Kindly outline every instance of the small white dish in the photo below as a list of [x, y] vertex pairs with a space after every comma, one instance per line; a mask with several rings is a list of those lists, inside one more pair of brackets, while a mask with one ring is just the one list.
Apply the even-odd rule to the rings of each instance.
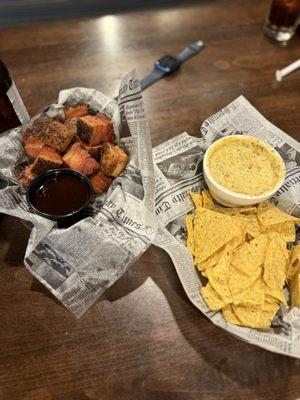
[[[281, 157], [276, 150], [262, 140], [251, 136], [243, 135], [234, 135], [222, 138], [214, 142], [207, 150], [204, 156], [203, 163], [203, 167], [204, 177], [211, 194], [219, 204], [229, 207], [235, 207], [246, 206], [256, 204], [268, 199], [281, 187], [284, 181], [286, 171], [284, 163]], [[232, 191], [217, 182], [211, 174], [209, 168], [209, 159], [212, 153], [217, 147], [222, 146], [224, 142], [232, 140], [252, 141], [254, 140], [271, 153], [280, 168], [282, 168], [282, 176], [271, 190], [265, 192], [259, 195], [249, 195]]]

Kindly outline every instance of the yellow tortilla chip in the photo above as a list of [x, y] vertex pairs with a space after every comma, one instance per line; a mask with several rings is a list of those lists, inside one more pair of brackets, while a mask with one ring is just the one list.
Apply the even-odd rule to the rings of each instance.
[[189, 194], [196, 208], [197, 207], [202, 207], [203, 205], [202, 197], [201, 193], [197, 193], [191, 192]]
[[228, 243], [233, 249], [234, 250], [239, 247], [239, 246], [245, 242], [245, 235], [241, 233], [241, 234], [230, 240]]
[[276, 207], [272, 204], [266, 201], [259, 204], [257, 212], [258, 212], [258, 218], [261, 224], [265, 226], [269, 226], [278, 224], [286, 222], [292, 221], [295, 223], [299, 223], [299, 219], [288, 214]]
[[189, 214], [190, 215], [187, 215], [185, 220], [186, 224], [187, 232], [187, 240], [186, 244], [189, 251], [194, 255], [194, 235], [193, 220], [193, 216]]
[[219, 261], [215, 267], [207, 269], [206, 272], [209, 282], [213, 288], [218, 294], [224, 302], [224, 303], [228, 304], [232, 302], [232, 298], [231, 293], [229, 287], [229, 280], [228, 282], [230, 264], [233, 248], [229, 245], [227, 245]]
[[263, 278], [268, 287], [272, 289], [282, 289], [286, 278], [286, 266], [287, 260], [283, 252], [279, 242], [276, 237], [272, 237], [268, 244], [264, 263], [263, 272]]
[[247, 226], [248, 226], [249, 221], [248, 218], [243, 217], [236, 215], [234, 216], [230, 216], [232, 221], [233, 222], [239, 227], [242, 234], [245, 235]]
[[292, 247], [289, 263], [287, 269], [287, 279], [291, 279], [296, 273], [300, 273], [300, 245], [299, 245]]
[[248, 243], [246, 243], [241, 246], [234, 252], [232, 260], [232, 264], [234, 267], [250, 277], [257, 276], [261, 266], [265, 258], [267, 244], [268, 242], [268, 238], [266, 235], [262, 234]]
[[284, 304], [285, 305], [287, 305], [286, 299], [285, 298], [283, 289], [279, 288], [272, 289], [267, 286], [263, 280], [262, 282], [263, 288], [265, 295], [265, 300], [269, 302], [274, 302], [278, 303], [278, 301]]
[[256, 215], [254, 215], [249, 218], [248, 219], [248, 223], [246, 229], [246, 233], [249, 240], [253, 239], [257, 237], [261, 234], [264, 233], [265, 229], [259, 222]]
[[214, 311], [218, 310], [222, 308], [226, 305], [217, 293], [208, 282], [206, 286], [201, 288], [200, 291], [206, 303], [210, 309]]
[[296, 238], [296, 233], [294, 221], [289, 221], [291, 222], [286, 222], [278, 224], [268, 226], [265, 231], [267, 233], [277, 233], [283, 238], [285, 242], [295, 242]]
[[196, 264], [199, 265], [218, 250], [226, 244], [232, 239], [240, 234], [239, 228], [234, 224], [229, 216], [223, 215], [213, 211], [205, 209], [194, 221], [194, 232], [195, 252]]
[[223, 316], [226, 321], [233, 324], [237, 325], [241, 325], [241, 323], [237, 317], [234, 313], [230, 304], [229, 304], [223, 308], [222, 309]]
[[[214, 267], [219, 261], [225, 249], [226, 245], [225, 245], [200, 264], [198, 266], [195, 261], [195, 264], [199, 271], [203, 271], [208, 268]], [[241, 234], [229, 241], [228, 244], [229, 245], [233, 248], [233, 250], [237, 248], [241, 243], [244, 243], [244, 235]]]
[[222, 248], [218, 250], [208, 258], [200, 264], [196, 264], [196, 260], [195, 263], [196, 265], [199, 270], [202, 271], [209, 268], [214, 267], [219, 261], [225, 249], [225, 246], [222, 247]]
[[255, 281], [261, 273], [261, 269], [259, 270], [258, 271], [257, 276], [254, 276], [250, 277], [234, 267], [235, 266], [231, 265], [229, 271], [229, 285], [232, 296], [234, 296], [238, 293], [250, 287]]
[[233, 304], [236, 305], [250, 306], [261, 307], [263, 306], [265, 299], [265, 295], [264, 288], [262, 284], [261, 278], [259, 277], [250, 287], [241, 292], [236, 294], [233, 298]]
[[209, 209], [214, 210], [215, 208], [215, 204], [213, 199], [210, 193], [207, 189], [206, 189], [202, 191], [203, 207]]
[[260, 308], [254, 307], [247, 307], [239, 305], [231, 305], [234, 313], [244, 326], [248, 326], [248, 327], [260, 329], [268, 329], [270, 326], [273, 319], [275, 315], [278, 310], [279, 306], [274, 305], [271, 310], [264, 310]]
[[300, 308], [300, 274], [298, 273], [296, 273], [292, 278], [290, 282], [291, 300], [291, 307], [296, 307]]
[[257, 213], [257, 208], [255, 207], [242, 207], [240, 208], [216, 208], [215, 210], [221, 213], [232, 216], [238, 215], [236, 216], [246, 216], [248, 217], [252, 215], [256, 215]]
[[275, 315], [277, 311], [278, 311], [280, 307], [279, 306], [276, 302], [265, 302], [265, 303], [262, 308], [263, 311]]

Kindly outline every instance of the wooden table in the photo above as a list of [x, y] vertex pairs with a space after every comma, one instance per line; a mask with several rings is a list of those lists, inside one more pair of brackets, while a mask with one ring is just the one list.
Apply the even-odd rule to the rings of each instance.
[[[170, 260], [164, 252], [153, 247], [78, 321], [23, 267], [23, 259], [29, 232], [18, 220], [5, 216], [0, 223], [0, 399], [24, 400], [155, 399], [163, 400], [200, 399], [294, 399], [300, 397], [300, 360], [273, 354], [237, 340], [212, 325], [187, 299]], [[141, 77], [151, 70], [153, 61], [166, 53], [176, 54], [191, 42], [202, 39], [207, 47], [172, 76], [162, 80], [145, 92], [144, 96], [154, 146], [183, 131], [196, 135], [203, 120], [217, 111], [241, 94], [245, 95], [268, 119], [291, 135], [299, 139], [300, 95], [300, 71], [277, 83], [274, 79], [275, 70], [299, 58], [300, 37], [296, 37], [285, 47], [278, 46], [264, 37], [261, 28], [268, 6], [265, 0], [207, 1], [196, 5], [83, 20], [59, 22], [0, 30], [0, 55], [7, 63], [31, 115], [55, 100], [60, 89], [81, 85], [96, 88], [111, 96], [116, 93], [121, 77], [135, 67]]]

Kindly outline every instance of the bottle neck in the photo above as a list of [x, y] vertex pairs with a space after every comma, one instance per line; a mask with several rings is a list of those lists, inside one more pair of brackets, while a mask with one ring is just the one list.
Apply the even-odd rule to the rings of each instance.
[[8, 91], [12, 84], [12, 80], [10, 76], [7, 68], [5, 64], [0, 60], [0, 90], [2, 93], [6, 93]]
[[4, 63], [0, 59], [0, 134], [8, 130], [16, 127], [29, 121], [29, 116], [21, 98], [17, 89], [12, 80], [10, 76], [7, 68]]

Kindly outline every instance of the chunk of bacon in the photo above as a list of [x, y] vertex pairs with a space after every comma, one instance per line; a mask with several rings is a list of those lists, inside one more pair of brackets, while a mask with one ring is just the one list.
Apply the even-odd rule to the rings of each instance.
[[101, 168], [104, 173], [109, 176], [116, 177], [123, 171], [126, 166], [128, 159], [128, 157], [124, 151], [118, 146], [110, 143], [106, 143], [103, 147], [103, 150], [101, 162]]
[[27, 186], [37, 175], [37, 174], [32, 172], [32, 170], [33, 164], [26, 166], [25, 168], [20, 175], [18, 179], [19, 179], [19, 181], [22, 185]]
[[67, 119], [64, 121], [64, 125], [71, 131], [74, 136], [74, 138], [77, 134], [77, 129], [78, 117], [74, 117]]
[[24, 145], [25, 151], [26, 153], [31, 160], [35, 160], [41, 151], [44, 144], [41, 140], [32, 138], [28, 138], [25, 143], [25, 147]]
[[81, 147], [80, 143], [76, 142], [71, 147], [68, 151], [63, 157], [63, 160], [66, 166], [72, 169], [79, 171], [88, 176], [92, 175], [99, 171], [100, 167], [96, 160], [90, 156], [90, 155], [85, 149]]
[[34, 162], [32, 166], [32, 172], [36, 174], [40, 174], [44, 172], [48, 171], [52, 169], [60, 168], [63, 164], [63, 160], [59, 153], [54, 149], [46, 145], [44, 145], [41, 150]]
[[62, 123], [56, 120], [52, 120], [47, 131], [44, 136], [41, 140], [46, 144], [52, 147], [60, 152], [64, 152], [69, 146], [73, 140], [74, 136], [70, 129]]
[[100, 162], [101, 157], [103, 149], [103, 145], [94, 146], [90, 146], [86, 144], [81, 141], [80, 140], [80, 144], [96, 161]]
[[69, 106], [65, 107], [65, 115], [66, 119], [70, 119], [76, 117], [82, 117], [88, 115], [88, 106], [85, 104], [79, 104], [81, 105], [77, 105]]
[[112, 122], [105, 116], [99, 114], [95, 116], [89, 115], [79, 118], [77, 126], [77, 134], [81, 141], [92, 146], [96, 146], [106, 142], [115, 142], [115, 136]]
[[112, 183], [113, 179], [114, 178], [108, 177], [101, 171], [100, 170], [97, 174], [93, 175], [90, 179], [93, 189], [96, 194], [99, 194], [106, 190], [108, 186]]

